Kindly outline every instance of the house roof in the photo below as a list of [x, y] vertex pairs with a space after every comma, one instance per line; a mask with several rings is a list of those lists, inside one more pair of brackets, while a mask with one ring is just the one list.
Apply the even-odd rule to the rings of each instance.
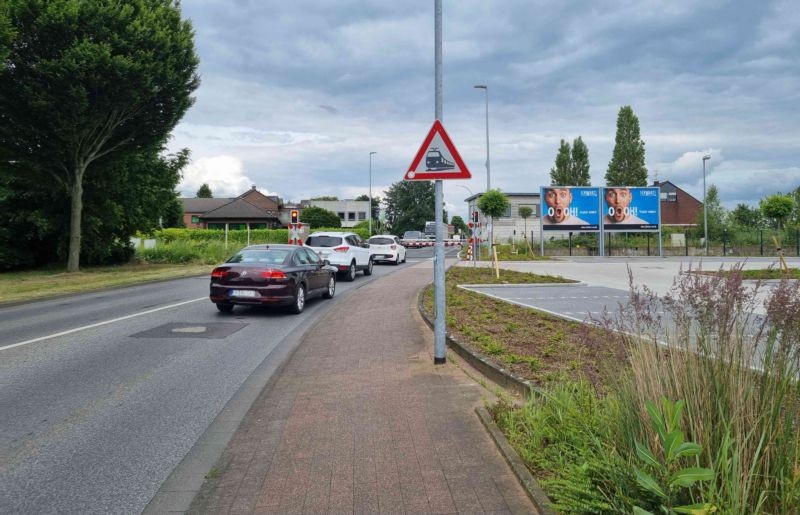
[[200, 217], [204, 219], [273, 219], [278, 217], [278, 212], [264, 210], [242, 199], [238, 198], [229, 201], [228, 203], [217, 208], [207, 212]]
[[218, 208], [234, 200], [230, 198], [180, 198], [183, 205], [183, 211], [186, 213], [204, 213]]
[[654, 181], [651, 187], [657, 187], [662, 188], [664, 185], [669, 184], [674, 188], [683, 192], [687, 196], [693, 199], [698, 202], [701, 202], [692, 195], [687, 192], [682, 188], [681, 188], [674, 183], [668, 180], [658, 180]]

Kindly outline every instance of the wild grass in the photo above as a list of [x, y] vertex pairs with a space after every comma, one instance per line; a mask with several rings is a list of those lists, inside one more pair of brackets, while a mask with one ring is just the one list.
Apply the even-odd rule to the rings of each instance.
[[[715, 470], [715, 480], [704, 485], [697, 495], [719, 507], [721, 512], [735, 514], [800, 513], [800, 411], [800, 282], [784, 280], [767, 292], [761, 284], [751, 287], [743, 284], [739, 267], [731, 273], [712, 276], [692, 273], [682, 274], [668, 294], [660, 299], [645, 287], [631, 286], [631, 304], [615, 316], [611, 325], [630, 350], [630, 375], [616, 386], [630, 420], [645, 421], [644, 403], [662, 398], [679, 399], [686, 401], [687, 430], [691, 439], [702, 444], [703, 452], [697, 459]], [[640, 421], [629, 428], [630, 434], [653, 445], [657, 435]]]

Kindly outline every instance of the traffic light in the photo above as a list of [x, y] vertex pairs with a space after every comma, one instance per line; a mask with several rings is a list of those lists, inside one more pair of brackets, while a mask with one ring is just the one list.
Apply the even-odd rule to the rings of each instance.
[[479, 221], [479, 213], [477, 210], [472, 212], [472, 219], [475, 224], [477, 224]]
[[299, 221], [299, 211], [297, 210], [291, 210], [291, 223], [294, 224], [298, 223]]

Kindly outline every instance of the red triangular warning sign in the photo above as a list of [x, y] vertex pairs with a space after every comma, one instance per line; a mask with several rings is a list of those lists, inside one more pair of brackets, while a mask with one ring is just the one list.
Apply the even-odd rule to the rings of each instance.
[[405, 180], [470, 179], [471, 175], [440, 121], [436, 120], [430, 130], [404, 177]]

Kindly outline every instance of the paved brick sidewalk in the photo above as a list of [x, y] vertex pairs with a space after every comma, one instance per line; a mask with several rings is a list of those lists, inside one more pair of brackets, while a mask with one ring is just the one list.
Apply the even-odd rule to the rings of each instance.
[[191, 508], [195, 513], [535, 513], [535, 509], [474, 413], [474, 407], [480, 405], [486, 391], [453, 365], [432, 365], [432, 336], [415, 309], [418, 290], [432, 279], [429, 262], [399, 271], [362, 288], [329, 311], [309, 333], [274, 382], [261, 393], [234, 436], [217, 465], [218, 475], [207, 482]]

